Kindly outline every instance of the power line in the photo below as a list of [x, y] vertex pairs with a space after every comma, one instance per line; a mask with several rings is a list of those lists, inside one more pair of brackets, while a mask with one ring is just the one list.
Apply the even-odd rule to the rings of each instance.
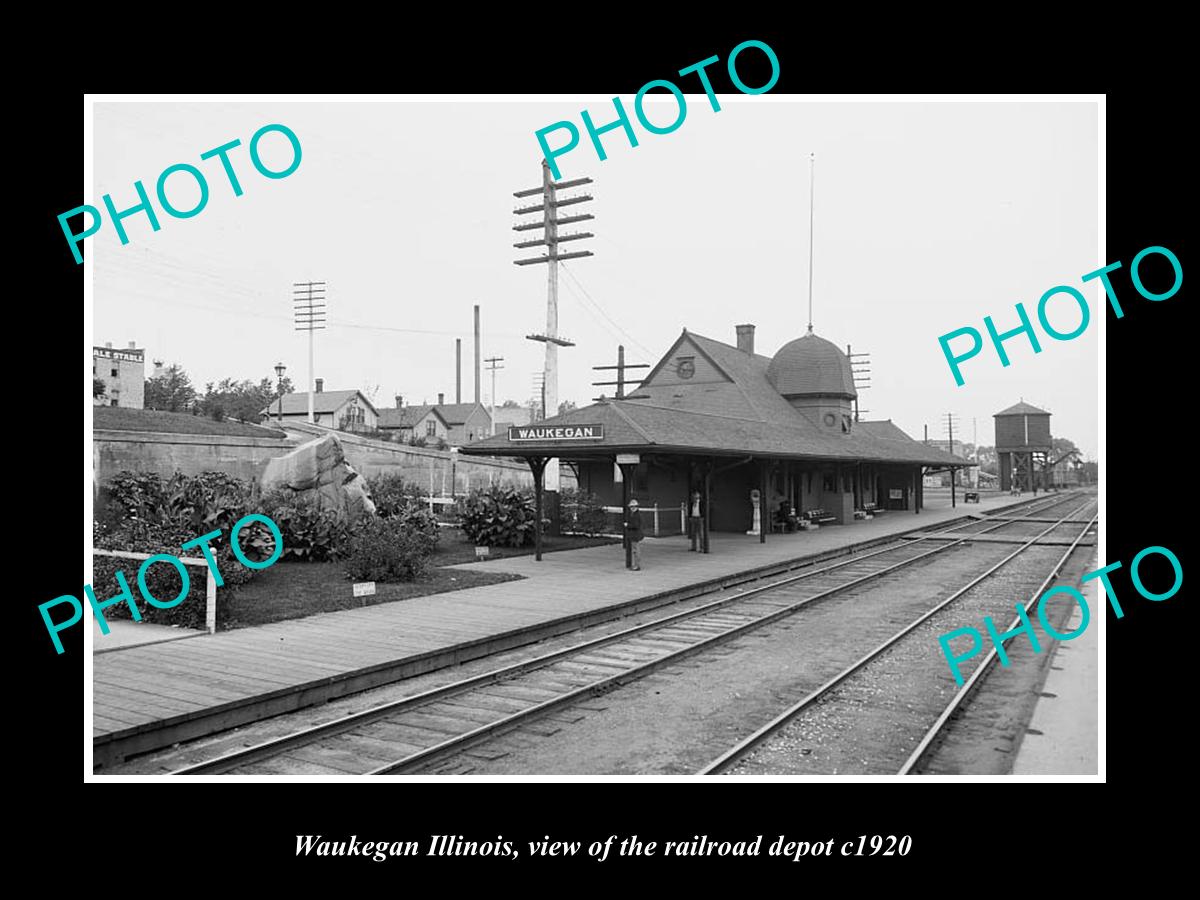
[[653, 355], [651, 350], [627, 332], [614, 320], [607, 313], [600, 304], [596, 301], [573, 273], [569, 267], [564, 263], [562, 268], [583, 293], [595, 306], [598, 311], [627, 339], [648, 354]]

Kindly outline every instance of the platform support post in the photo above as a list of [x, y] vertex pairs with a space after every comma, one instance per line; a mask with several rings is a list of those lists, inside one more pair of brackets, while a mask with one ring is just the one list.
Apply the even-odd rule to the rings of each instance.
[[701, 538], [702, 552], [707, 555], [710, 551], [709, 535], [711, 524], [711, 512], [710, 508], [712, 472], [715, 464], [710, 458], [706, 463], [703, 484], [703, 511], [702, 524], [703, 532]]
[[535, 526], [535, 561], [542, 561], [542, 529], [543, 507], [543, 479], [547, 458], [543, 457], [528, 457], [527, 462], [531, 469], [534, 478], [536, 519]]

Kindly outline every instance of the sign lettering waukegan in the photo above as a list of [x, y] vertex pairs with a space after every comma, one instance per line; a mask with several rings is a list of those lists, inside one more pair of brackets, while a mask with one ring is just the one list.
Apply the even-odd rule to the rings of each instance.
[[602, 440], [604, 436], [602, 424], [589, 424], [585, 425], [543, 426], [536, 425], [524, 426], [509, 426], [508, 433], [508, 439], [513, 442], [547, 440]]

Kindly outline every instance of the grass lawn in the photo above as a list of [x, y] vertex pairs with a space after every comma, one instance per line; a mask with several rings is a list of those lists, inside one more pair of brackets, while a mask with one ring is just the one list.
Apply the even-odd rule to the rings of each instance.
[[[461, 529], [443, 529], [431, 567], [425, 575], [413, 582], [377, 583], [375, 596], [357, 598], [352, 595], [351, 581], [345, 576], [341, 563], [279, 562], [233, 592], [222, 591], [219, 595], [218, 623], [221, 630], [260, 625], [323, 613], [357, 608], [518, 579], [517, 575], [479, 570], [446, 569], [441, 567], [476, 561], [474, 546], [463, 539]], [[546, 536], [543, 542], [543, 553], [619, 542], [612, 539], [569, 536]], [[490, 559], [533, 554], [532, 546], [525, 548], [491, 548]]]
[[286, 437], [285, 433], [274, 428], [231, 421], [218, 422], [210, 418], [183, 413], [143, 409], [105, 406], [95, 406], [93, 410], [93, 428], [98, 429], [109, 429], [122, 431], [228, 435], [277, 439]]

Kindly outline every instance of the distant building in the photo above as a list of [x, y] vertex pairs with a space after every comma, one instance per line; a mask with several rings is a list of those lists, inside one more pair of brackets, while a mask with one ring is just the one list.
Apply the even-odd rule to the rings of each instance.
[[518, 407], [497, 407], [495, 411], [496, 432], [506, 431], [508, 425], [523, 426], [533, 424], [533, 410], [529, 407], [516, 406]]
[[1046, 470], [1051, 462], [1052, 442], [1050, 420], [1052, 414], [1023, 401], [994, 414], [995, 428], [995, 446], [1000, 462], [1000, 490], [1005, 491], [1015, 488], [1023, 490], [1036, 490], [1039, 485], [1045, 487]]
[[403, 396], [397, 395], [395, 408], [380, 410], [378, 429], [397, 432], [402, 441], [423, 438], [431, 444], [441, 439], [451, 446], [460, 446], [489, 436], [490, 417], [486, 408], [479, 403], [444, 404], [444, 394], [439, 394], [438, 404], [403, 405]]
[[100, 405], [142, 409], [144, 405], [145, 368], [144, 350], [136, 348], [135, 342], [130, 342], [127, 349], [115, 349], [109, 341], [104, 347], [93, 347], [93, 376], [106, 384], [104, 396], [94, 397], [94, 405]]
[[[314, 423], [320, 425], [344, 431], [362, 431], [376, 429], [380, 414], [360, 390], [324, 391], [322, 379], [315, 379], [314, 404]], [[308, 392], [293, 392], [282, 396], [282, 419], [285, 424], [289, 421], [308, 422]], [[276, 400], [259, 413], [266, 425], [280, 415], [280, 401]]]

